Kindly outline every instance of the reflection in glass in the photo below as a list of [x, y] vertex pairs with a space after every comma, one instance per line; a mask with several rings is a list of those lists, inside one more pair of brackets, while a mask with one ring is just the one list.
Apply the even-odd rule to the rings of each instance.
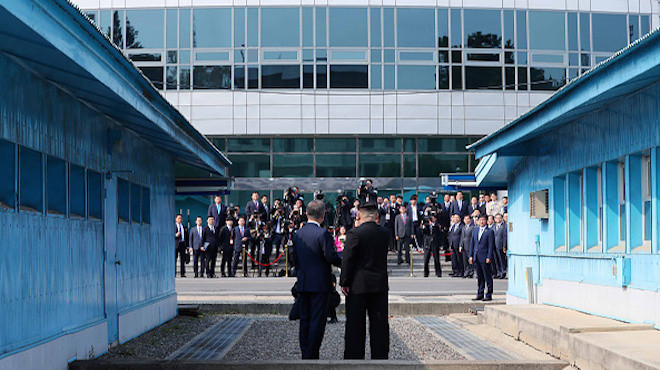
[[465, 71], [466, 89], [502, 89], [502, 67], [486, 67], [466, 66]]
[[447, 66], [439, 66], [439, 70], [438, 83], [439, 84], [438, 88], [446, 90], [449, 89], [449, 67]]
[[178, 19], [178, 13], [177, 9], [168, 9], [166, 15], [167, 19], [166, 28], [166, 47], [174, 49], [178, 47], [177, 43], [178, 41], [178, 25], [177, 27]]
[[447, 9], [438, 9], [437, 22], [438, 31], [437, 29], [438, 41], [438, 47], [449, 47], [449, 18]]
[[191, 86], [190, 81], [191, 78], [190, 67], [186, 66], [181, 66], [179, 72], [179, 89], [190, 89]]
[[546, 68], [532, 67], [530, 70], [530, 74], [531, 90], [558, 90], [565, 82], [566, 76], [566, 72], [564, 68]]
[[270, 140], [262, 138], [227, 138], [227, 152], [270, 152]]
[[164, 73], [164, 67], [148, 67], [142, 66], [138, 67], [148, 80], [158, 89], [163, 89]]
[[394, 8], [385, 8], [383, 11], [383, 39], [385, 47], [394, 47], [394, 41], [395, 37], [394, 34], [395, 30], [394, 19]]
[[393, 138], [359, 138], [359, 149], [361, 153], [367, 152], [372, 153], [380, 152], [389, 153], [396, 153], [401, 151], [401, 140]]
[[406, 177], [416, 177], [416, 158], [415, 154], [404, 154], [403, 157], [403, 176]]
[[214, 47], [231, 47], [231, 9], [227, 8], [195, 8], [193, 12], [193, 47], [199, 48]]
[[166, 87], [168, 90], [171, 89], [176, 89], [177, 87], [177, 67], [175, 66], [168, 66], [166, 69]]
[[580, 37], [580, 51], [591, 51], [591, 42], [590, 21], [590, 17], [589, 13], [580, 13], [579, 17]]
[[370, 10], [371, 18], [370, 23], [371, 21], [371, 47], [380, 47], [382, 43], [381, 42], [381, 8], [371, 8]]
[[245, 47], [245, 8], [240, 8], [238, 7], [234, 9], [234, 47]]
[[248, 74], [247, 79], [248, 89], [258, 89], [259, 85], [259, 71], [258, 66], [249, 66], [248, 69]]
[[436, 67], [433, 65], [398, 65], [398, 89], [435, 89], [436, 71]]
[[356, 177], [356, 158], [355, 154], [351, 154], [323, 155], [316, 155], [316, 177]]
[[43, 186], [43, 166], [42, 153], [19, 145], [19, 204], [22, 209], [28, 209], [38, 211], [42, 211], [43, 205], [43, 198], [42, 194]]
[[592, 18], [593, 51], [610, 52], [614, 52], [625, 47], [627, 44], [626, 16], [619, 14], [603, 14], [593, 13]]
[[467, 47], [472, 48], [500, 48], [502, 39], [501, 24], [501, 10], [464, 9], [464, 18], [465, 38]]
[[245, 88], [245, 68], [246, 67], [238, 65], [234, 66], [234, 87], [237, 89], [241, 89]]
[[314, 66], [312, 65], [303, 65], [303, 88], [314, 88]]
[[[123, 35], [124, 13], [123, 9], [118, 11], [114, 11], [112, 17], [112, 40], [114, 44], [120, 48], [123, 48]], [[103, 10], [102, 13], [103, 15]]]
[[261, 46], [266, 47], [296, 47], [300, 45], [300, 33], [299, 29], [300, 25], [299, 8], [262, 8], [261, 13]]
[[326, 34], [327, 27], [326, 20], [326, 10], [328, 9], [319, 6], [316, 10], [316, 47], [326, 47], [327, 32]]
[[418, 152], [464, 152], [466, 151], [465, 147], [469, 144], [469, 138], [435, 138], [429, 139], [421, 138], [417, 140], [418, 144]]
[[391, 90], [395, 89], [395, 66], [393, 65], [385, 65], [384, 68], [384, 89]]
[[278, 153], [298, 153], [313, 152], [314, 148], [314, 143], [312, 138], [274, 138], [273, 141], [273, 152]]
[[325, 65], [317, 65], [316, 70], [316, 85], [317, 89], [319, 88], [323, 88], [323, 89], [327, 88], [327, 66]]
[[300, 65], [262, 65], [262, 88], [300, 88]]
[[435, 47], [435, 17], [433, 9], [409, 8], [397, 8], [397, 43], [399, 47]]
[[514, 35], [515, 31], [514, 18], [514, 10], [503, 10], [504, 28], [504, 47], [508, 49], [514, 49]]
[[368, 88], [368, 65], [330, 65], [330, 88]]
[[527, 78], [527, 68], [525, 67], [518, 67], [517, 72], [518, 70], [518, 90], [528, 90], [527, 83], [528, 79]]
[[529, 21], [530, 49], [549, 50], [565, 50], [565, 21], [563, 12], [543, 11], [529, 11]]
[[316, 151], [319, 152], [338, 152], [336, 153], [355, 152], [356, 150], [356, 140], [353, 138], [316, 138]]
[[454, 48], [458, 48], [462, 47], [462, 29], [461, 9], [451, 9], [451, 46]]
[[375, 155], [371, 154], [365, 155], [359, 155], [359, 177], [401, 177], [401, 155]]
[[228, 167], [229, 175], [235, 177], [257, 177], [266, 178], [271, 177], [270, 168], [270, 155], [251, 155], [239, 154], [241, 155], [233, 154], [228, 156], [233, 165]]
[[516, 30], [517, 34], [516, 47], [519, 49], [527, 49], [527, 16], [525, 11], [516, 11]]
[[435, 155], [433, 154], [419, 154], [419, 163], [424, 165], [419, 165], [419, 177], [438, 177], [440, 173], [459, 172], [468, 172], [468, 155], [450, 154]]
[[638, 39], [639, 39], [639, 16], [635, 15], [630, 15], [628, 16], [629, 32], [629, 38], [631, 43]]
[[194, 66], [193, 73], [194, 89], [231, 89], [231, 66]]
[[341, 8], [331, 7], [329, 10], [329, 24], [330, 46], [361, 46], [366, 47], [368, 43], [367, 20], [367, 8]]
[[314, 47], [314, 29], [313, 19], [314, 13], [313, 15], [314, 8], [310, 7], [303, 7], [303, 47]]
[[247, 23], [247, 40], [248, 46], [253, 47], [258, 47], [258, 40], [259, 36], [258, 29], [259, 25], [258, 16], [258, 8], [248, 8], [247, 15], [248, 18]]
[[578, 28], [577, 13], [570, 12], [566, 15], [568, 20], [567, 23], [568, 45], [568, 49], [572, 51], [578, 51]]
[[463, 85], [462, 82], [462, 68], [459, 66], [452, 66], [452, 90], [461, 90]]
[[314, 177], [314, 167], [313, 154], [273, 154], [273, 177]]
[[381, 89], [382, 87], [382, 66], [380, 65], [371, 65], [371, 84], [370, 88], [373, 89]]
[[191, 42], [191, 9], [180, 9], [179, 14], [179, 48], [190, 48]]

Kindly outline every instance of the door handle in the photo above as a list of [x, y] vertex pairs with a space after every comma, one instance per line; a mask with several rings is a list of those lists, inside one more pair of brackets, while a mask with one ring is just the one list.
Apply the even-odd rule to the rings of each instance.
[[116, 260], [115, 263], [115, 265], [121, 265], [121, 260]]

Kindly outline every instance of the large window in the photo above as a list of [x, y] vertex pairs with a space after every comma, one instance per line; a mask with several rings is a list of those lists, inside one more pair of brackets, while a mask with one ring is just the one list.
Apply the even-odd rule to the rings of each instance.
[[41, 212], [43, 209], [43, 164], [42, 154], [34, 150], [25, 147], [19, 146], [19, 204], [21, 209]]
[[368, 23], [367, 16], [367, 8], [339, 8], [331, 7], [329, 11], [329, 38], [331, 47], [366, 47], [368, 44], [368, 36], [367, 27]]
[[300, 65], [264, 65], [262, 68], [262, 88], [300, 88]]
[[193, 11], [193, 28], [192, 32], [193, 38], [193, 47], [200, 48], [227, 47], [231, 46], [231, 8], [195, 8]]
[[313, 155], [309, 154], [273, 154], [273, 176], [278, 177], [313, 177], [314, 170]]
[[3, 160], [4, 165], [3, 176], [0, 176], [0, 207], [4, 208], [15, 209], [16, 191], [15, 187], [16, 173], [15, 158], [16, 160], [16, 147], [13, 143], [0, 139], [0, 156]]
[[164, 48], [164, 11], [161, 9], [142, 9], [138, 10], [126, 10], [126, 47], [130, 49], [149, 48]]
[[47, 156], [46, 165], [46, 185], [47, 195], [46, 193], [47, 212], [66, 216], [67, 210], [67, 195], [66, 182], [67, 172], [66, 163], [64, 160], [51, 156]]
[[[592, 14], [593, 50], [603, 52], [615, 52], [623, 48], [627, 45], [626, 20], [626, 15], [608, 14]], [[634, 26], [632, 30], [634, 32]]]
[[376, 155], [368, 154], [364, 155], [362, 153], [359, 157], [359, 176], [364, 177], [401, 177], [401, 157], [396, 155]]
[[316, 177], [356, 177], [356, 158], [355, 154], [323, 154], [321, 155], [316, 155]]
[[261, 13], [261, 45], [264, 47], [296, 47], [300, 45], [300, 33], [299, 29], [300, 25], [299, 8], [262, 8]]
[[501, 25], [501, 10], [496, 10], [464, 9], [464, 19], [465, 45], [469, 48], [497, 48], [501, 47], [502, 36]]
[[529, 27], [530, 49], [545, 50], [557, 50], [561, 51], [565, 50], [565, 12], [541, 11], [529, 11]]
[[435, 34], [434, 32], [435, 26], [434, 9], [407, 8], [397, 8], [397, 43], [398, 47], [435, 47]]
[[399, 65], [398, 70], [398, 89], [419, 89], [432, 90], [436, 88], [436, 67], [432, 65]]
[[231, 89], [231, 67], [227, 66], [194, 66], [193, 73], [193, 81], [195, 89]]
[[264, 178], [271, 177], [270, 170], [270, 159], [269, 155], [242, 155], [230, 154], [228, 158], [232, 161], [233, 165], [229, 167], [229, 172], [230, 176], [239, 177], [262, 177]]

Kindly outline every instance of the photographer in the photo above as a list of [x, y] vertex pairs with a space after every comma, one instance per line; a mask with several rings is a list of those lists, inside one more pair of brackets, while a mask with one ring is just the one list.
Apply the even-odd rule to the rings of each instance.
[[[286, 231], [286, 225], [287, 221], [284, 207], [279, 203], [277, 208], [274, 208], [274, 212], [271, 218], [271, 222], [273, 234], [273, 246], [275, 250], [275, 259], [279, 254], [280, 248], [282, 244], [285, 239]], [[278, 199], [274, 202], [277, 204]]]
[[350, 201], [347, 195], [343, 194], [339, 194], [336, 199], [335, 214], [335, 220], [334, 227], [335, 225], [335, 230], [339, 230], [340, 226], [344, 226], [347, 230], [351, 228], [352, 224], [351, 214], [350, 209]]
[[[269, 222], [265, 222], [261, 227], [260, 233], [258, 233], [258, 236], [260, 244], [260, 248], [259, 250], [261, 257], [259, 260], [261, 264], [266, 265], [265, 270], [265, 274], [268, 278], [270, 271], [270, 265], [268, 265], [270, 261], [270, 257], [272, 253], [273, 245], [273, 235], [271, 231], [271, 226]], [[259, 277], [261, 277], [261, 271], [262, 269], [260, 265], [259, 270]]]
[[[262, 214], [258, 211], [254, 211], [251, 215], [247, 223], [247, 224], [251, 238], [250, 240], [249, 247], [250, 254], [258, 261], [258, 256], [254, 253], [259, 251], [257, 249], [258, 244], [259, 246], [261, 234], [264, 223], [261, 218]], [[252, 262], [252, 268], [255, 268], [255, 264], [256, 263]]]
[[322, 190], [319, 190], [314, 193], [314, 200], [317, 200], [323, 202], [325, 206], [325, 216], [321, 226], [327, 229], [329, 226], [334, 225], [334, 219], [335, 215], [333, 207], [330, 203], [326, 202], [325, 195]]
[[429, 277], [429, 262], [432, 255], [434, 262], [434, 269], [436, 277], [441, 277], [442, 273], [440, 261], [439, 251], [445, 240], [442, 229], [438, 222], [438, 213], [430, 210], [429, 213], [425, 215], [422, 224], [422, 229], [424, 236], [424, 241], [423, 245], [424, 251], [424, 277]]
[[361, 181], [357, 191], [358, 197], [362, 202], [370, 202], [375, 204], [377, 200], [377, 196], [378, 192], [374, 186], [373, 188], [373, 183], [371, 179]]

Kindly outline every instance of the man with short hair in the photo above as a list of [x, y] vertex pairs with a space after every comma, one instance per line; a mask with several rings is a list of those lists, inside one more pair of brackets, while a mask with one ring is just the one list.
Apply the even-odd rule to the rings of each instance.
[[486, 205], [488, 201], [486, 198], [487, 196], [489, 199], [489, 196], [485, 194], [480, 194], [479, 197], [478, 209], [479, 209], [481, 215], [485, 215], [486, 213]]
[[182, 222], [184, 217], [180, 214], [177, 214], [175, 218], [175, 224], [176, 228], [175, 235], [175, 267], [176, 265], [176, 260], [180, 258], [180, 277], [185, 277], [185, 262], [187, 247], [186, 249], [187, 244], [188, 234], [186, 228]]
[[[478, 300], [491, 301], [493, 290], [493, 280], [491, 267], [495, 246], [493, 230], [487, 227], [487, 216], [482, 214], [479, 218], [479, 226], [473, 229], [471, 241], [472, 253], [468, 262], [474, 265], [477, 272], [478, 284], [477, 296], [472, 300]], [[484, 288], [487, 288], [484, 296]]]
[[486, 205], [486, 215], [495, 217], [495, 214], [500, 213], [502, 212], [502, 208], [501, 204], [497, 199], [497, 193], [493, 191], [490, 195], [490, 200]]
[[508, 197], [504, 196], [502, 199], [501, 204], [502, 209], [501, 211], [504, 215], [504, 213], [508, 213]]
[[456, 200], [452, 203], [450, 207], [450, 211], [452, 215], [457, 214], [459, 215], [460, 219], [461, 221], [465, 215], [469, 214], [468, 211], [468, 205], [467, 201], [463, 198], [463, 193], [459, 190], [456, 195]]
[[262, 216], [262, 221], [266, 222], [270, 220], [271, 212], [271, 208], [268, 201], [268, 196], [266, 195], [262, 195], [261, 198], [261, 203], [264, 209], [264, 213]]
[[479, 210], [478, 198], [476, 196], [472, 196], [474, 197], [471, 197], [470, 203], [468, 206], [468, 211], [467, 215], [473, 216], [475, 210]]
[[343, 292], [346, 297], [346, 321], [344, 359], [364, 359], [365, 355], [366, 328], [366, 317], [368, 313], [371, 354], [371, 359], [387, 359], [389, 351], [388, 295], [387, 255], [390, 236], [388, 231], [377, 224], [378, 216], [377, 206], [366, 202], [360, 206], [357, 218], [357, 226], [347, 233], [342, 264], [340, 282]]
[[207, 216], [213, 216], [215, 224], [214, 223], [214, 228], [218, 229], [224, 225], [227, 215], [227, 210], [226, 206], [222, 204], [222, 198], [219, 194], [214, 197], [214, 203], [210, 205], [208, 209]]
[[[461, 234], [461, 239], [459, 247], [459, 252], [462, 254], [464, 270], [463, 275], [464, 278], [472, 278], [474, 274], [474, 266], [471, 264], [469, 264], [469, 259], [472, 254], [471, 242], [472, 232], [476, 224], [477, 223], [473, 223], [472, 218], [467, 214], [463, 219], [463, 228]], [[477, 216], [477, 221], [478, 219], [479, 209], [474, 211]]]
[[424, 234], [424, 277], [428, 277], [430, 272], [429, 265], [431, 257], [433, 257], [434, 265], [434, 270], [436, 277], [441, 277], [442, 275], [441, 265], [439, 251], [445, 240], [444, 234], [440, 226], [437, 221], [437, 215], [435, 214], [430, 215], [430, 220], [426, 221], [422, 226]]
[[213, 260], [214, 255], [217, 259], [218, 245], [218, 230], [215, 226], [215, 221], [213, 216], [208, 216], [207, 221], [208, 225], [203, 229], [202, 234], [202, 240], [203, 250], [205, 254], [205, 266], [207, 278], [211, 278], [215, 277], [214, 268], [215, 270], [215, 263]]
[[292, 239], [293, 245], [292, 255], [297, 277], [296, 289], [300, 296], [300, 312], [299, 341], [303, 359], [318, 359], [326, 324], [326, 317], [329, 295], [334, 286], [332, 282], [331, 265], [340, 266], [341, 260], [335, 249], [333, 239], [329, 232], [320, 226], [325, 216], [325, 205], [322, 201], [314, 200], [307, 205], [307, 216], [308, 222], [294, 234]]
[[189, 248], [190, 252], [193, 256], [193, 263], [194, 277], [198, 279], [201, 262], [201, 276], [203, 277], [206, 264], [205, 263], [205, 252], [203, 248], [203, 240], [202, 235], [204, 227], [202, 226], [203, 220], [201, 216], [198, 216], [195, 221], [196, 225], [189, 233]]
[[234, 237], [235, 231], [233, 225], [234, 220], [232, 216], [226, 219], [226, 225], [221, 228], [219, 234], [219, 238], [220, 252], [222, 253], [221, 268], [221, 276], [224, 277], [231, 276], [232, 272], [231, 268], [234, 249]]
[[395, 217], [395, 238], [397, 242], [397, 264], [399, 265], [403, 263], [402, 254], [405, 250], [405, 260], [406, 264], [410, 264], [410, 245], [413, 232], [413, 225], [407, 212], [406, 206], [402, 204], [399, 207], [400, 214]]
[[495, 259], [495, 269], [494, 273], [496, 278], [502, 279], [506, 277], [507, 265], [506, 255], [507, 243], [507, 234], [506, 225], [503, 221], [503, 216], [499, 213], [495, 215], [495, 222], [492, 228], [494, 230], [495, 242], [494, 261]]
[[462, 258], [459, 250], [463, 225], [461, 222], [461, 218], [459, 214], [454, 214], [449, 228], [447, 238], [448, 238], [449, 250], [451, 254], [452, 273], [448, 274], [451, 276], [456, 277], [462, 277], [463, 273]]
[[263, 204], [259, 201], [259, 192], [253, 192], [251, 196], [251, 200], [246, 204], [246, 216], [249, 217], [256, 213], [259, 213], [261, 220], [265, 220], [266, 211]]
[[423, 217], [423, 212], [422, 208], [418, 203], [418, 198], [416, 194], [411, 196], [409, 205], [407, 210], [408, 216], [411, 222], [412, 226], [412, 232], [413, 244], [416, 249], [420, 251], [423, 245], [423, 236], [421, 228], [421, 221]]
[[247, 266], [247, 257], [243, 258], [242, 254], [243, 248], [247, 248], [251, 240], [250, 232], [246, 226], [245, 216], [239, 216], [237, 221], [238, 225], [235, 231], [234, 238], [234, 252], [232, 264], [231, 277], [234, 277], [236, 274], [238, 266], [238, 261], [242, 259], [242, 264], [244, 277], [248, 277]]

